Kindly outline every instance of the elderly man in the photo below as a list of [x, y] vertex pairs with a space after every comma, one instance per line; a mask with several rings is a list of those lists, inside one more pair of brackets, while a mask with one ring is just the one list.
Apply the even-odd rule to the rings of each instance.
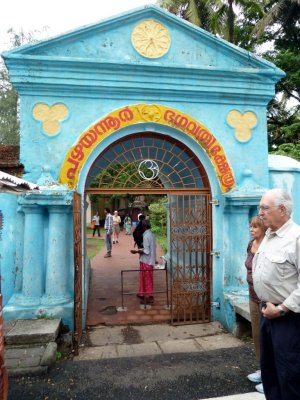
[[266, 192], [260, 201], [259, 214], [265, 224], [268, 228], [265, 236], [253, 260], [253, 280], [255, 292], [261, 300], [261, 311], [262, 315], [260, 327], [261, 367], [262, 379], [266, 400], [300, 400], [300, 394], [300, 227], [291, 220], [293, 205], [290, 195], [280, 189], [273, 189]]

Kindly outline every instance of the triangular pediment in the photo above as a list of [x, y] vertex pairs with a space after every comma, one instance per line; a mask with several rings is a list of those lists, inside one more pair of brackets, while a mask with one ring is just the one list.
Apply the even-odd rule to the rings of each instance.
[[3, 54], [4, 59], [17, 57], [26, 58], [41, 58], [51, 60], [67, 60], [102, 63], [110, 63], [142, 65], [154, 65], [192, 69], [197, 68], [225, 70], [241, 70], [272, 71], [274, 75], [282, 76], [284, 74], [272, 64], [211, 34], [204, 30], [193, 25], [154, 5], [148, 5], [93, 24], [84, 26], [51, 39], [24, 46]]

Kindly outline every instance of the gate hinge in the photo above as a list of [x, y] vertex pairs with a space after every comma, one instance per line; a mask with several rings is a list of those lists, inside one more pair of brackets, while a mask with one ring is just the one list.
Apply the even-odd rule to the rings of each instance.
[[211, 306], [213, 307], [217, 307], [215, 308], [220, 309], [220, 302], [218, 301], [214, 301], [216, 302], [211, 302]]
[[212, 204], [218, 206], [219, 204], [219, 200], [217, 199], [212, 199], [211, 201], [210, 199], [210, 204]]
[[211, 250], [210, 255], [218, 257], [220, 257], [220, 251], [216, 250], [213, 251], [212, 252]]

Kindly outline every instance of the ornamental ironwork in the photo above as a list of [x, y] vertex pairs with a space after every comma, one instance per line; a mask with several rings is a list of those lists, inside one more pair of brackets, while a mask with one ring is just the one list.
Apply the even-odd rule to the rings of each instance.
[[207, 176], [203, 166], [193, 152], [183, 144], [166, 135], [147, 132], [148, 133], [130, 135], [117, 141], [100, 154], [91, 168], [87, 178], [86, 189], [91, 188], [142, 188], [189, 189], [209, 187]]

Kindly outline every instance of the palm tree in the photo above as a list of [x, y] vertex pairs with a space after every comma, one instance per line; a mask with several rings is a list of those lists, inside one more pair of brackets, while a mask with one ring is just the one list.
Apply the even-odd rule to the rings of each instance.
[[[300, 0], [261, 0], [262, 4], [266, 11], [264, 17], [260, 20], [252, 32], [258, 36], [262, 36], [262, 35], [267, 27], [274, 26], [278, 22], [287, 28], [289, 25], [289, 20], [295, 16], [295, 11], [299, 8], [300, 4]], [[276, 34], [276, 28], [273, 33]]]
[[162, 7], [194, 24], [199, 26], [206, 30], [218, 35], [235, 44], [235, 22], [238, 14], [248, 12], [256, 13], [260, 18], [264, 15], [258, 1], [250, 0], [159, 0], [158, 4]]
[[212, 30], [230, 42], [236, 44], [235, 31], [237, 16], [241, 14], [245, 15], [249, 13], [255, 14], [261, 19], [263, 15], [263, 11], [258, 1], [248, 0], [215, 0], [216, 10], [212, 16], [211, 23]]
[[212, 32], [210, 24], [211, 17], [214, 11], [213, 7], [214, 5], [214, 0], [158, 0], [158, 5], [176, 15], [208, 31]]

